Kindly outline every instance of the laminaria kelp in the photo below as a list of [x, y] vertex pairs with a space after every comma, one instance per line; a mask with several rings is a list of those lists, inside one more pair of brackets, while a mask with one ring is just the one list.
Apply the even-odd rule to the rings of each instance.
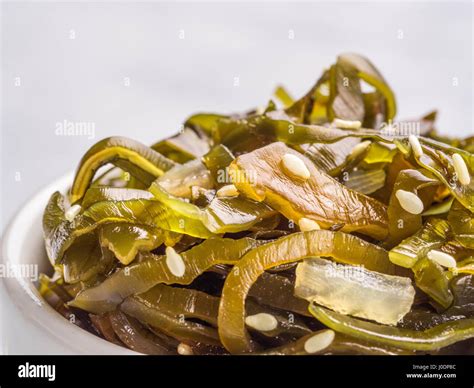
[[276, 101], [241, 114], [198, 113], [185, 120], [182, 132], [149, 147], [129, 138], [113, 137], [100, 141], [84, 154], [68, 193], [53, 193], [43, 215], [45, 248], [54, 271], [40, 277], [39, 288], [46, 301], [64, 317], [107, 341], [147, 354], [416, 354], [473, 354], [474, 348], [474, 137], [459, 139], [440, 137], [435, 128], [436, 111], [414, 120], [397, 120], [394, 93], [378, 70], [364, 56], [343, 54], [302, 98], [295, 100], [281, 86], [275, 92]]

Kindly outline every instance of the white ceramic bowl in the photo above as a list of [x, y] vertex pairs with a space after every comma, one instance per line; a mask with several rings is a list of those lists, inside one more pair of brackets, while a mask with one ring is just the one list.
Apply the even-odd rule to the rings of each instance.
[[[15, 312], [2, 318], [2, 325], [10, 325], [10, 333], [17, 324], [17, 329], [25, 331], [20, 335], [26, 339], [25, 343], [35, 343], [34, 339], [27, 336], [42, 336], [40, 343], [44, 348], [38, 348], [38, 341], [30, 349], [23, 344], [22, 349], [16, 349], [8, 337], [2, 340], [8, 343], [8, 353], [15, 353], [107, 354], [121, 355], [137, 353], [108, 342], [86, 331], [71, 323], [60, 315], [42, 298], [31, 279], [18, 277], [4, 277], [4, 282], [7, 296], [20, 310], [24, 317], [15, 316]], [[20, 265], [37, 265], [38, 274], [43, 272], [48, 274], [52, 273], [50, 264], [45, 253], [42, 234], [42, 215], [46, 204], [51, 194], [57, 190], [64, 192], [71, 183], [74, 175], [70, 173], [47, 186], [39, 192], [23, 206], [10, 223], [3, 237], [2, 252], [4, 267], [16, 268]], [[33, 327], [29, 329], [19, 322], [25, 318], [28, 324], [33, 322]]]

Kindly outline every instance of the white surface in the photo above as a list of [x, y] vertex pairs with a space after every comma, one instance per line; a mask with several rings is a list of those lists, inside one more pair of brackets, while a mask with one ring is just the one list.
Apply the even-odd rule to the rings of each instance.
[[[41, 187], [75, 166], [87, 148], [101, 138], [112, 135], [124, 135], [149, 143], [175, 132], [186, 116], [197, 111], [229, 112], [242, 110], [266, 103], [276, 85], [282, 82], [296, 97], [305, 92], [341, 51], [356, 51], [368, 56], [380, 69], [398, 96], [399, 117], [414, 117], [436, 108], [440, 109], [439, 126], [444, 133], [462, 135], [473, 134], [473, 38], [472, 34], [473, 6], [469, 1], [461, 3], [450, 1], [437, 4], [396, 2], [382, 4], [370, 3], [231, 3], [81, 3], [2, 3], [2, 44], [1, 171], [0, 229], [21, 205]], [[52, 344], [9, 306], [0, 321], [8, 335], [7, 346], [10, 352], [50, 352]], [[65, 121], [92, 122], [95, 126], [95, 138], [56, 135], [56, 124]], [[234, 87], [235, 77], [239, 78], [239, 85]], [[10, 303], [2, 296], [3, 305]], [[291, 29], [295, 39], [289, 39]], [[453, 77], [459, 81], [453, 87]]]

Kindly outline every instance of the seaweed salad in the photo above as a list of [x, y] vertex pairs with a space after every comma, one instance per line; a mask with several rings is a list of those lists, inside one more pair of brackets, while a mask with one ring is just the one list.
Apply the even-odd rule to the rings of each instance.
[[413, 354], [474, 354], [474, 137], [459, 139], [442, 136], [435, 129], [436, 111], [414, 120], [396, 120], [396, 102], [392, 89], [370, 61], [357, 54], [342, 54], [305, 95], [295, 101], [283, 87], [276, 88], [274, 102], [241, 114], [198, 113], [188, 118], [178, 134], [149, 146], [125, 137], [112, 137], [99, 141], [83, 155], [68, 193], [53, 192], [43, 215], [44, 242], [53, 271], [40, 277], [38, 286], [43, 297], [60, 314], [82, 328], [113, 343], [146, 354], [216, 355], [249, 353], [266, 355], [351, 354], [388, 355]]

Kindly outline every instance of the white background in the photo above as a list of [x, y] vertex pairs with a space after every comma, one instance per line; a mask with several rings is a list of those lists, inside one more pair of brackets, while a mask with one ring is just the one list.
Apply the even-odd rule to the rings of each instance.
[[[353, 51], [367, 55], [379, 68], [398, 96], [399, 117], [417, 116], [435, 108], [440, 110], [439, 127], [444, 133], [462, 135], [473, 134], [472, 29], [473, 3], [448, 1], [444, 3], [335, 3], [251, 3], [239, 2], [230, 4], [208, 3], [4, 3], [2, 22], [3, 45], [2, 68], [2, 203], [2, 227], [20, 204], [43, 185], [65, 172], [75, 168], [80, 157], [96, 140], [112, 135], [125, 135], [149, 143], [175, 132], [186, 116], [197, 111], [233, 112], [265, 104], [277, 84], [282, 83], [296, 96], [305, 92], [340, 52]], [[64, 120], [95, 123], [95, 139], [55, 135], [56, 124]], [[294, 39], [289, 39], [289, 30], [294, 30]], [[234, 86], [234, 77], [239, 77], [239, 86]], [[131, 85], [127, 87], [123, 79], [128, 77]], [[458, 78], [458, 86], [453, 86], [453, 77]], [[14, 86], [19, 76], [22, 86]], [[76, 39], [70, 39], [72, 29]]]
[[[243, 110], [266, 103], [276, 85], [282, 82], [295, 97], [305, 92], [340, 52], [354, 51], [368, 56], [382, 72], [398, 96], [399, 118], [410, 118], [423, 114], [434, 108], [440, 109], [439, 127], [445, 134], [473, 136], [473, 3], [448, 1], [440, 3], [417, 2], [367, 3], [283, 3], [279, 2], [222, 4], [216, 3], [107, 3], [15, 2], [2, 4], [1, 202], [0, 215], [2, 228], [22, 203], [42, 186], [65, 172], [75, 168], [80, 157], [95, 142], [110, 135], [125, 135], [148, 144], [176, 132], [185, 117], [197, 111], [231, 112]], [[55, 134], [56, 124], [65, 120], [95, 123], [95, 138], [59, 136]], [[31, 351], [35, 345], [29, 341], [20, 351]], [[125, 87], [125, 78], [130, 79], [130, 85]], [[236, 76], [240, 85], [234, 86]]]

